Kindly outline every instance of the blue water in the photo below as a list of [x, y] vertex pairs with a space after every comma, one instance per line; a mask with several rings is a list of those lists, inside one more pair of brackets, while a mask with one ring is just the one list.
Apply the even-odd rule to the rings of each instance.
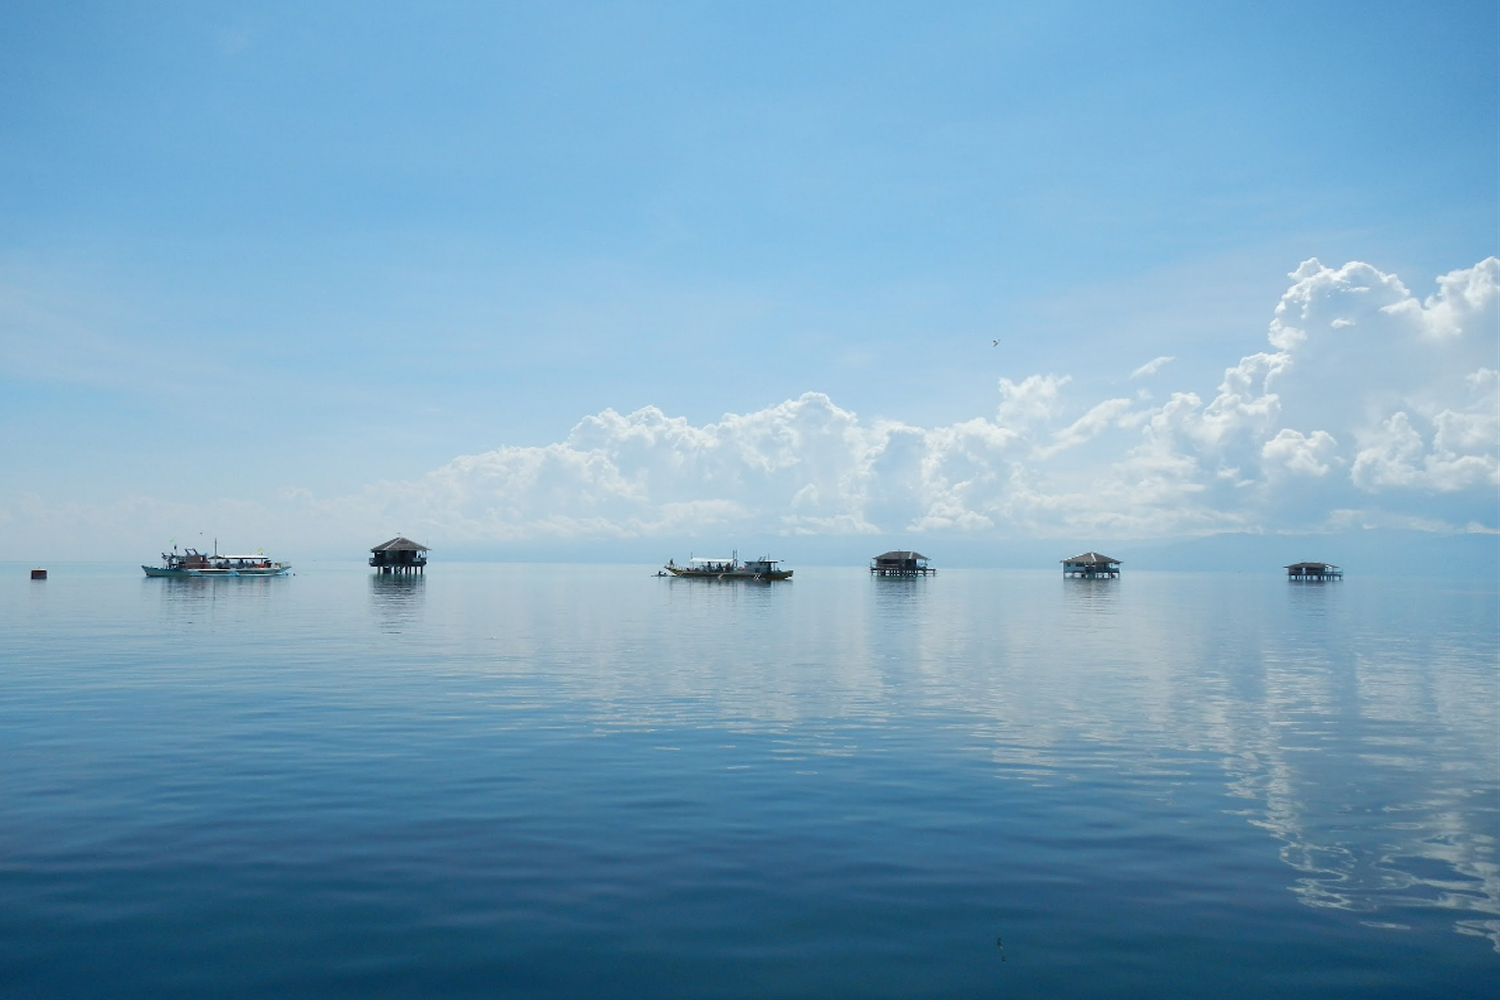
[[0, 997], [1494, 997], [1500, 989], [1500, 608], [1494, 581], [1367, 579], [1299, 586], [1270, 575], [1129, 573], [1118, 581], [1064, 581], [1049, 573], [949, 570], [927, 580], [872, 580], [860, 569], [803, 568], [785, 585], [654, 579], [646, 567], [435, 565], [426, 580], [376, 578], [360, 565], [309, 564], [280, 580], [148, 581], [132, 566], [59, 566], [39, 584], [11, 564], [0, 579]]

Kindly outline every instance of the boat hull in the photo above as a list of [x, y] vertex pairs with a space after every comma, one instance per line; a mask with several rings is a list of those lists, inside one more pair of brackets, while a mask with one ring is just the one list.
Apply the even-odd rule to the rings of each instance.
[[141, 565], [146, 577], [157, 578], [190, 579], [207, 578], [278, 577], [288, 575], [291, 566], [285, 564], [277, 566], [236, 569], [187, 569], [154, 567]]
[[665, 568], [675, 577], [684, 578], [720, 580], [776, 581], [790, 579], [795, 571], [774, 571], [755, 573], [743, 570], [732, 570], [717, 572], [669, 566]]

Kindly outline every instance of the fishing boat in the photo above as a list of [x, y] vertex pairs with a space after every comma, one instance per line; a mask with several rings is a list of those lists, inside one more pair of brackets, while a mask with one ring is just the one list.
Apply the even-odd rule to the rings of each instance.
[[728, 580], [772, 581], [789, 579], [795, 571], [778, 569], [779, 560], [763, 556], [759, 559], [740, 561], [736, 552], [730, 557], [691, 557], [684, 566], [671, 561], [662, 568], [669, 574], [675, 577]]
[[162, 564], [158, 566], [141, 565], [147, 577], [184, 578], [251, 577], [273, 577], [286, 575], [292, 567], [289, 563], [272, 561], [263, 554], [239, 555], [203, 554], [190, 547], [179, 553], [175, 545], [171, 553], [162, 553]]

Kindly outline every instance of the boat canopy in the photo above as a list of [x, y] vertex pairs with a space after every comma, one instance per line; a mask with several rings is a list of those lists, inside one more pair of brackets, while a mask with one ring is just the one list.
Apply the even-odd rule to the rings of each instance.
[[689, 563], [731, 563], [736, 561], [734, 557], [693, 557], [689, 559]]

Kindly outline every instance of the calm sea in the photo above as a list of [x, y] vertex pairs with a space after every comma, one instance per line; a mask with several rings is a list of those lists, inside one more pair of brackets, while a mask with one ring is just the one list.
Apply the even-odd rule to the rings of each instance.
[[0, 580], [0, 997], [1492, 997], [1500, 990], [1500, 612], [1495, 581], [1348, 578], [1343, 584], [1293, 585], [1274, 575], [1128, 573], [1118, 581], [1063, 581], [1054, 573], [946, 570], [927, 580], [873, 580], [860, 568], [800, 568], [791, 583], [763, 585], [655, 579], [648, 567], [436, 564], [425, 580], [377, 578], [361, 565], [307, 564], [285, 580], [149, 581], [133, 566], [57, 566], [38, 584], [12, 563]]

